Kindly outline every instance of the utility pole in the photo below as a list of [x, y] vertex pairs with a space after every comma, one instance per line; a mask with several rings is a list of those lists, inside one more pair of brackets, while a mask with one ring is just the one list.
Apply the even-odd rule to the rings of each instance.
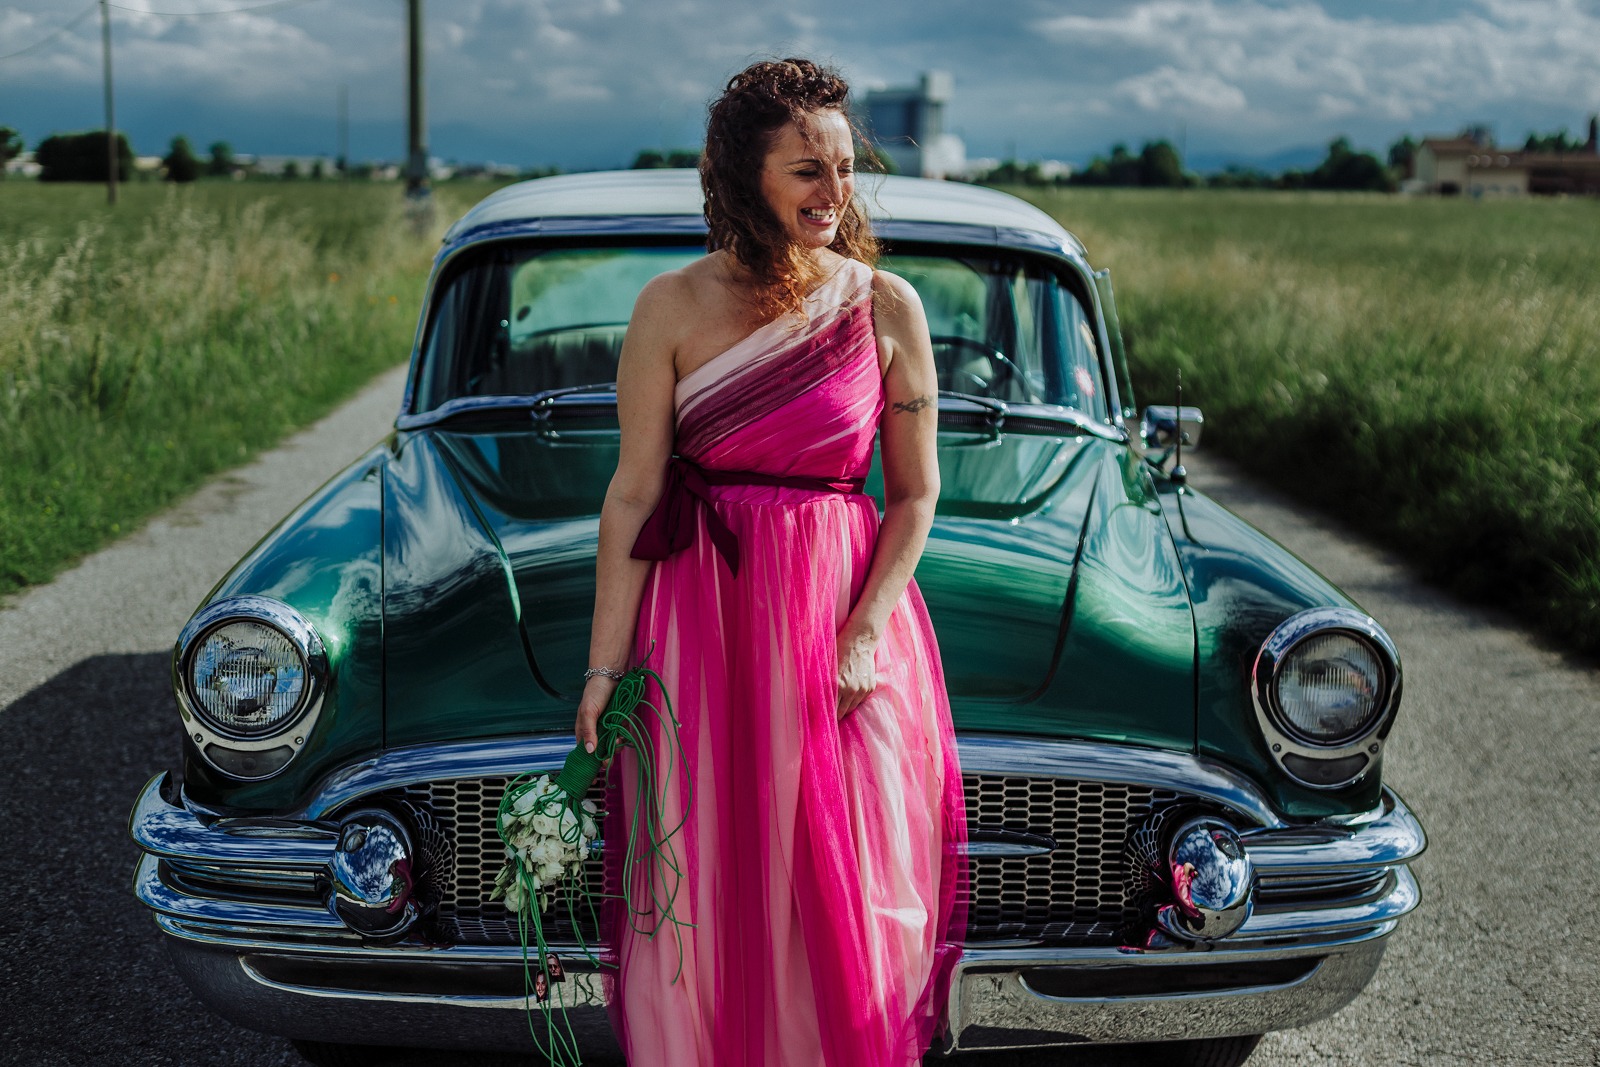
[[425, 201], [429, 198], [427, 175], [428, 150], [426, 145], [423, 76], [422, 0], [408, 0], [408, 83], [408, 161], [406, 171], [406, 191], [408, 198]]
[[349, 155], [348, 102], [348, 85], [342, 82], [339, 86], [337, 112], [339, 164], [340, 172], [340, 180], [345, 180], [348, 176], [350, 166]]
[[117, 188], [118, 156], [113, 97], [111, 31], [108, 0], [99, 0], [101, 15], [103, 44], [104, 99], [108, 163], [107, 188], [108, 204], [115, 205], [118, 199]]

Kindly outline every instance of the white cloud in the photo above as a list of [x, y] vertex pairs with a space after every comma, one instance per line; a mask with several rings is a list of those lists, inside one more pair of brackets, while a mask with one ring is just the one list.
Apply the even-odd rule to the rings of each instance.
[[1113, 91], [1149, 112], [1189, 107], [1204, 111], [1250, 111], [1259, 121], [1283, 125], [1309, 117], [1338, 118], [1370, 114], [1401, 120], [1425, 118], [1450, 106], [1492, 105], [1510, 99], [1580, 108], [1600, 102], [1600, 15], [1576, 0], [1483, 0], [1447, 18], [1427, 23], [1401, 23], [1371, 16], [1339, 17], [1310, 0], [1275, 5], [1255, 0], [1146, 0], [1105, 14], [1056, 16], [1038, 21], [1035, 28], [1053, 42], [1075, 48], [1117, 48], [1153, 66], [1119, 81]]
[[1174, 108], [1217, 115], [1242, 112], [1247, 106], [1246, 96], [1238, 87], [1210, 73], [1182, 71], [1170, 65], [1165, 65], [1150, 72], [1121, 80], [1113, 87], [1117, 96], [1131, 101], [1147, 111], [1168, 111]]

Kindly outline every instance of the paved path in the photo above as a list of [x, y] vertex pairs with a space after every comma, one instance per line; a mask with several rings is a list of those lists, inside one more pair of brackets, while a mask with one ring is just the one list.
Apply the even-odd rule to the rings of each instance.
[[[1267, 1037], [1251, 1065], [1600, 1064], [1600, 949], [1596, 933], [1593, 848], [1600, 807], [1600, 673], [1552, 654], [1500, 616], [1462, 606], [1414, 581], [1395, 560], [1250, 483], [1204, 453], [1191, 466], [1193, 481], [1338, 582], [1391, 630], [1405, 659], [1406, 700], [1386, 758], [1386, 774], [1419, 813], [1431, 836], [1430, 850], [1419, 864], [1426, 901], [1395, 939], [1374, 983], [1355, 1004], [1324, 1024]], [[281, 515], [388, 429], [400, 392], [401, 373], [385, 374], [342, 410], [253, 463], [223, 476], [134, 534], [0, 609], [0, 774], [9, 785], [8, 903], [0, 911], [0, 1064], [262, 1065], [299, 1063], [283, 1042], [236, 1029], [200, 1010], [157, 952], [155, 930], [127, 891], [134, 853], [122, 826], [132, 797], [149, 773], [174, 761], [177, 745], [166, 677], [170, 641], [214, 581]], [[411, 1054], [392, 1062], [439, 1067], [532, 1061]], [[1079, 1062], [1052, 1056], [1001, 1056], [1003, 1067]]]

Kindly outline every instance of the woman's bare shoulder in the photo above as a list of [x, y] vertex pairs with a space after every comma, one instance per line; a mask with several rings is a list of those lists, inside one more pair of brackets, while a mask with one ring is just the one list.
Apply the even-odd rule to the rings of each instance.
[[915, 325], [924, 319], [920, 297], [915, 289], [907, 280], [892, 272], [878, 269], [873, 271], [872, 278], [873, 311], [880, 328], [886, 326], [893, 330]]
[[717, 284], [716, 264], [708, 263], [709, 256], [697, 259], [682, 267], [666, 271], [652, 278], [641, 290], [635, 305], [635, 317], [642, 315], [661, 320], [694, 320], [704, 313], [705, 308], [712, 302], [714, 288]]
[[915, 289], [905, 278], [893, 272], [882, 269], [873, 269], [872, 274], [872, 284], [875, 297], [881, 299], [888, 297], [920, 302]]
[[636, 320], [642, 317], [655, 318], [665, 316], [669, 317], [688, 300], [692, 299], [695, 288], [693, 281], [684, 276], [685, 267], [666, 271], [653, 277], [642, 287], [635, 301], [634, 316]]

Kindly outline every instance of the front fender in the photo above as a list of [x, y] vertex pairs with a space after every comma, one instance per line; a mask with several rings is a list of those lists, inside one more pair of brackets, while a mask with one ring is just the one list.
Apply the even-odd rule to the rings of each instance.
[[378, 750], [383, 742], [382, 639], [382, 485], [389, 449], [382, 445], [367, 453], [324, 484], [272, 529], [210, 592], [199, 608], [226, 597], [250, 594], [271, 598], [293, 608], [309, 622], [323, 641], [328, 659], [329, 681], [317, 725], [285, 770], [270, 779], [245, 784], [222, 775], [201, 758], [191, 737], [184, 737], [184, 790], [189, 799], [213, 810], [263, 812], [287, 810], [310, 791], [311, 785], [339, 763]]
[[1325, 606], [1360, 607], [1302, 560], [1203, 494], [1158, 478], [1160, 500], [1189, 586], [1196, 627], [1198, 672], [1196, 718], [1197, 752], [1230, 764], [1251, 776], [1288, 817], [1309, 819], [1345, 816], [1375, 809], [1381, 798], [1381, 757], [1361, 779], [1339, 790], [1314, 790], [1295, 783], [1274, 762], [1255, 718], [1250, 685], [1252, 668], [1263, 641], [1280, 622], [1306, 608]]

